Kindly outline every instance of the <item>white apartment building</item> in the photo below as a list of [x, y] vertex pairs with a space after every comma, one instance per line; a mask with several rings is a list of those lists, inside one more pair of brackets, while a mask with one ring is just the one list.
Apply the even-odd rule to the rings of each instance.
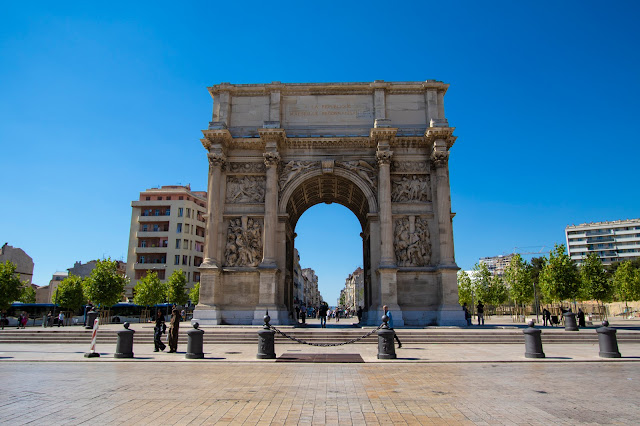
[[191, 287], [201, 279], [198, 268], [202, 262], [205, 240], [206, 192], [194, 191], [188, 186], [163, 186], [159, 188], [152, 188], [140, 193], [139, 199], [132, 202], [132, 213], [127, 263], [127, 272], [130, 282], [125, 291], [126, 298], [132, 299], [135, 284], [150, 271], [157, 272], [159, 278], [164, 282], [175, 270], [182, 269], [187, 279], [187, 289]]
[[344, 295], [344, 307], [357, 311], [358, 307], [364, 306], [364, 272], [362, 268], [358, 267], [345, 281], [345, 287], [341, 292], [341, 296]]
[[510, 264], [514, 254], [509, 254], [507, 255], [503, 255], [488, 257], [486, 257], [479, 259], [479, 263], [486, 264], [489, 271], [495, 276], [503, 276], [506, 269]]
[[596, 253], [604, 264], [608, 265], [614, 262], [620, 262], [640, 258], [640, 219], [631, 219], [606, 222], [589, 223], [567, 226], [565, 231], [568, 253], [572, 260], [579, 264], [586, 258], [589, 253]]

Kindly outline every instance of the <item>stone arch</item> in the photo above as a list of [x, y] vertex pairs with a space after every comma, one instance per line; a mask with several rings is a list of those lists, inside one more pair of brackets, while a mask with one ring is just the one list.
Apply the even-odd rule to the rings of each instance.
[[366, 226], [368, 214], [377, 214], [377, 198], [372, 189], [361, 177], [351, 171], [335, 168], [332, 173], [324, 173], [319, 169], [311, 170], [301, 174], [291, 181], [280, 196], [279, 207], [279, 214], [287, 214], [291, 228], [294, 229], [298, 220], [307, 209], [322, 202], [329, 203], [335, 202], [346, 207], [354, 213], [364, 229]]

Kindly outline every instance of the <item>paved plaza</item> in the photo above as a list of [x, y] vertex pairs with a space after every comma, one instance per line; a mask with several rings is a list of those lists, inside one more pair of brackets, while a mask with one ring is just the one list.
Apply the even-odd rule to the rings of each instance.
[[573, 363], [533, 363], [345, 364], [215, 363], [94, 362], [0, 362], [0, 373], [6, 390], [0, 406], [0, 423], [7, 424], [372, 424], [640, 424], [638, 364], [629, 362]]

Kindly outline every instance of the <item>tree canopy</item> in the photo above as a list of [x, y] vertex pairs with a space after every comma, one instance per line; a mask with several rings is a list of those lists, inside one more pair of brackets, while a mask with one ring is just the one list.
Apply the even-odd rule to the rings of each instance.
[[635, 268], [631, 261], [625, 261], [618, 266], [613, 276], [613, 284], [620, 300], [627, 302], [640, 300], [640, 269]]
[[170, 303], [174, 303], [178, 305], [185, 305], [188, 299], [186, 292], [186, 277], [183, 271], [180, 269], [174, 271], [171, 275], [167, 281], [167, 301]]
[[199, 282], [194, 285], [194, 287], [190, 290], [189, 295], [189, 297], [191, 301], [192, 304], [197, 305], [199, 302], [199, 300], [200, 282]]
[[6, 263], [0, 263], [0, 309], [8, 309], [12, 303], [20, 299], [22, 292], [22, 284], [16, 272], [16, 265], [9, 261], [4, 262]]
[[20, 302], [25, 303], [35, 303], [36, 301], [36, 292], [34, 288], [27, 282], [26, 282], [22, 288], [20, 298]]
[[99, 260], [90, 275], [83, 282], [85, 293], [88, 299], [99, 306], [111, 306], [119, 302], [122, 298], [127, 280], [124, 276], [117, 274], [117, 262], [107, 258], [108, 259]]
[[56, 298], [56, 294], [52, 295], [52, 302], [57, 304], [64, 308], [74, 311], [76, 311], [86, 303], [87, 299], [84, 294], [83, 281], [79, 276], [74, 275], [70, 275], [60, 283], [57, 289], [57, 300]]
[[134, 298], [134, 303], [143, 306], [153, 306], [157, 304], [164, 303], [166, 298], [167, 288], [166, 283], [162, 283], [158, 277], [156, 272], [152, 272], [148, 271], [146, 275], [138, 281], [134, 288], [135, 295]]
[[610, 301], [613, 294], [613, 288], [601, 261], [596, 253], [589, 253], [580, 268], [580, 272], [582, 283], [580, 290], [583, 299], [590, 299], [605, 302]]
[[473, 304], [473, 284], [470, 277], [465, 271], [462, 270], [458, 272], [458, 290], [459, 302], [461, 305], [466, 304], [470, 306]]
[[512, 299], [518, 304], [524, 304], [532, 301], [534, 297], [534, 292], [533, 283], [531, 277], [531, 269], [518, 253], [512, 258], [508, 267], [506, 268], [504, 278], [509, 289], [509, 293]]
[[580, 282], [578, 268], [566, 253], [564, 244], [556, 244], [554, 248], [549, 254], [549, 258], [540, 273], [539, 279], [541, 291], [551, 301], [559, 301], [575, 299], [578, 293]]
[[487, 265], [483, 263], [477, 263], [473, 269], [475, 273], [472, 279], [473, 285], [475, 292], [476, 298], [476, 302], [490, 303], [491, 297], [492, 274], [488, 269]]

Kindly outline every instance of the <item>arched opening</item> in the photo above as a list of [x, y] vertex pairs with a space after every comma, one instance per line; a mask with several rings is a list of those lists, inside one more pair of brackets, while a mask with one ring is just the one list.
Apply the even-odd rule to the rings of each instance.
[[[362, 182], [332, 173], [311, 173], [295, 182], [295, 188], [289, 188], [286, 204], [287, 219], [286, 234], [286, 254], [285, 303], [292, 310], [303, 305], [307, 306], [310, 302], [301, 298], [296, 253], [297, 248], [301, 259], [299, 269], [310, 268], [314, 269], [319, 279], [320, 288], [325, 301], [331, 306], [337, 306], [340, 289], [344, 287], [346, 278], [358, 267], [362, 268], [362, 293], [361, 303], [365, 311], [371, 303], [371, 271], [370, 246], [371, 242], [370, 229], [371, 216], [375, 216], [375, 200], [369, 188], [361, 189]], [[351, 253], [341, 256], [339, 251], [346, 247]], [[307, 215], [300, 221], [304, 213], [308, 211], [309, 223], [305, 223]], [[320, 258], [314, 258], [314, 253], [320, 252]], [[331, 267], [332, 261], [340, 264]], [[318, 249], [320, 245], [325, 245], [324, 249]], [[326, 280], [326, 286], [322, 284], [321, 280]], [[314, 246], [313, 238], [318, 240]], [[313, 246], [313, 251], [307, 248]]]

